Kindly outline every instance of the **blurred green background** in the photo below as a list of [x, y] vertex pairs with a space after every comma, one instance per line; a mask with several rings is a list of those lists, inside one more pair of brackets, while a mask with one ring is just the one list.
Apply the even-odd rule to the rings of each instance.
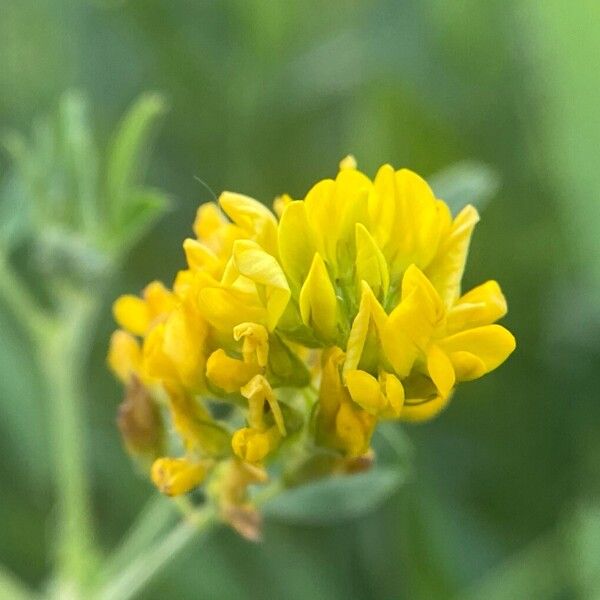
[[[466, 598], [599, 598], [600, 548], [600, 103], [600, 4], [591, 0], [577, 2], [512, 0], [411, 0], [333, 1], [0, 0], [0, 128], [29, 132], [35, 118], [55, 110], [64, 90], [81, 89], [91, 100], [93, 121], [103, 143], [124, 111], [143, 90], [163, 92], [170, 108], [154, 142], [148, 180], [172, 197], [172, 209], [127, 258], [125, 269], [106, 298], [87, 387], [94, 511], [104, 549], [114, 546], [154, 490], [135, 473], [121, 446], [113, 419], [122, 392], [106, 371], [104, 357], [111, 326], [110, 301], [117, 293], [136, 292], [153, 277], [167, 281], [184, 262], [180, 242], [189, 234], [197, 204], [211, 198], [206, 188], [241, 191], [269, 203], [281, 191], [300, 198], [317, 179], [334, 175], [339, 159], [351, 152], [369, 175], [384, 161], [430, 175], [457, 161], [479, 159], [496, 170], [502, 184], [476, 231], [464, 286], [496, 277], [510, 301], [506, 325], [517, 335], [518, 350], [498, 372], [459, 390], [448, 410], [434, 422], [406, 429], [414, 445], [415, 464], [410, 482], [375, 512], [359, 520], [331, 526], [301, 526], [269, 519], [262, 546], [251, 545], [222, 528], [186, 550], [142, 597], [148, 598], [425, 599]], [[47, 576], [52, 542], [53, 507], [43, 389], [36, 377], [26, 339], [0, 304], [0, 562], [35, 586]], [[0, 181], [6, 182], [11, 163], [5, 153], [0, 159]], [[21, 253], [17, 258], [26, 270], [28, 257]]]

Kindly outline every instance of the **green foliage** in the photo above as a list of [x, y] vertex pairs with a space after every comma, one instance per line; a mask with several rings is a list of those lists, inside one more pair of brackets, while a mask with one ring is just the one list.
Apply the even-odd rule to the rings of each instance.
[[30, 141], [16, 132], [5, 137], [5, 147], [15, 167], [0, 208], [8, 217], [0, 232], [6, 254], [19, 243], [30, 243], [34, 250], [37, 268], [47, 277], [59, 275], [90, 281], [107, 275], [128, 248], [133, 246], [164, 212], [168, 204], [166, 196], [157, 189], [142, 186], [139, 179], [147, 160], [150, 132], [166, 108], [160, 96], [153, 94], [142, 95], [132, 106], [117, 129], [105, 157], [101, 157], [93, 136], [88, 103], [80, 93], [66, 93], [60, 101], [57, 116], [41, 119], [35, 124]]
[[305, 484], [286, 492], [272, 500], [264, 509], [266, 516], [294, 524], [315, 525], [331, 524], [340, 521], [356, 518], [376, 509], [380, 504], [393, 495], [404, 481], [403, 472], [391, 467], [377, 467], [365, 473], [353, 475], [327, 477], [314, 483]]

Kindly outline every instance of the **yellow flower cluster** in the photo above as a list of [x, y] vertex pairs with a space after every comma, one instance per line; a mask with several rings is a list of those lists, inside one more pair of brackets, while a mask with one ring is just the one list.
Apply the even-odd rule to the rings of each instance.
[[[301, 201], [283, 195], [274, 202], [275, 213], [247, 196], [224, 191], [218, 202], [201, 205], [194, 226], [194, 236], [183, 243], [188, 268], [178, 273], [170, 290], [156, 281], [148, 285], [140, 296], [123, 296], [114, 303], [114, 316], [120, 328], [112, 337], [108, 363], [128, 388], [129, 420], [122, 429], [129, 448], [135, 452], [135, 440], [145, 441], [137, 451], [153, 459], [150, 476], [161, 491], [172, 495], [185, 493], [228, 465], [237, 472], [245, 464], [254, 474], [240, 479], [257, 481], [256, 469], [285, 452], [277, 452], [287, 439], [307, 449], [325, 448], [348, 461], [367, 454], [376, 422], [386, 419], [417, 421], [432, 418], [444, 408], [458, 382], [475, 379], [498, 367], [516, 347], [514, 337], [496, 322], [508, 309], [498, 284], [491, 280], [462, 295], [460, 286], [472, 231], [479, 218], [475, 207], [467, 206], [453, 219], [448, 207], [415, 172], [384, 165], [372, 181], [358, 170], [352, 156], [342, 160], [337, 178], [319, 181]], [[164, 454], [164, 438], [143, 429], [156, 428], [156, 419], [147, 419], [149, 398], [178, 436]], [[148, 439], [158, 442], [149, 450]]]

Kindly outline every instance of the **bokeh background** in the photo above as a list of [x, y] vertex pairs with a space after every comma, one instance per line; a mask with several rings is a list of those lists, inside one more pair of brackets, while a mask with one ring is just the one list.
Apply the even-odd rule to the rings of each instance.
[[[133, 469], [123, 450], [113, 421], [121, 392], [105, 369], [104, 355], [111, 327], [110, 297], [137, 290], [154, 277], [166, 280], [184, 263], [180, 241], [188, 235], [197, 204], [211, 198], [207, 189], [241, 191], [269, 203], [281, 191], [300, 198], [315, 180], [335, 174], [338, 160], [351, 151], [368, 174], [385, 161], [430, 175], [460, 160], [481, 160], [496, 171], [501, 185], [476, 231], [465, 283], [468, 287], [491, 277], [499, 279], [509, 300], [508, 326], [516, 335], [519, 347], [505, 366], [483, 380], [460, 389], [447, 411], [434, 422], [406, 429], [415, 450], [411, 481], [376, 511], [356, 521], [330, 526], [302, 526], [269, 519], [262, 546], [251, 545], [224, 529], [189, 547], [156, 581], [144, 598], [295, 599], [600, 598], [600, 129], [600, 4], [594, 2], [507, 0], [236, 1], [148, 0], [0, 0], [0, 128], [28, 132], [35, 117], [54, 111], [64, 90], [81, 89], [91, 100], [93, 121], [102, 143], [130, 103], [143, 91], [154, 90], [165, 95], [170, 109], [154, 142], [148, 180], [172, 197], [171, 210], [129, 256], [106, 301], [87, 386], [94, 513], [104, 548], [113, 547], [154, 490]], [[37, 379], [25, 338], [0, 304], [0, 562], [35, 586], [48, 574], [52, 542], [53, 501], [44, 417], [44, 390]], [[0, 182], [12, 168], [6, 153], [0, 159]]]

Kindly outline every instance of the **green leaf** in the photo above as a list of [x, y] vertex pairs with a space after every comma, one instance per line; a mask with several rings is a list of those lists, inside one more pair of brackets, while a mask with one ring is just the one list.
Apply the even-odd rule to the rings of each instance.
[[165, 101], [156, 93], [149, 93], [141, 96], [128, 111], [117, 130], [109, 151], [106, 178], [106, 187], [110, 212], [114, 220], [118, 223], [127, 218], [129, 210], [128, 204], [131, 200], [131, 190], [135, 187], [145, 159], [153, 126], [166, 109]]
[[478, 210], [482, 210], [498, 191], [500, 184], [499, 176], [491, 167], [479, 162], [464, 161], [455, 164], [431, 176], [428, 180], [437, 197], [443, 199], [450, 207], [453, 214], [457, 214], [466, 204], [473, 204]]
[[298, 524], [317, 525], [331, 524], [338, 521], [355, 518], [374, 510], [394, 493], [405, 482], [405, 474], [401, 469], [387, 466], [380, 466], [361, 474], [333, 476], [289, 490], [276, 497], [265, 505], [263, 511], [266, 516]]
[[90, 126], [89, 112], [87, 102], [81, 94], [75, 92], [71, 92], [64, 95], [61, 101], [60, 110], [61, 141], [65, 164], [72, 180], [73, 190], [84, 228], [92, 231], [100, 225], [98, 198], [98, 154]]
[[33, 600], [35, 597], [33, 593], [18, 579], [4, 567], [0, 564], [0, 598], [4, 598], [14, 600]]
[[116, 253], [123, 253], [134, 245], [156, 222], [168, 208], [169, 202], [167, 195], [158, 190], [150, 188], [146, 188], [132, 191], [124, 211], [122, 219], [117, 229], [113, 232], [110, 243]]

